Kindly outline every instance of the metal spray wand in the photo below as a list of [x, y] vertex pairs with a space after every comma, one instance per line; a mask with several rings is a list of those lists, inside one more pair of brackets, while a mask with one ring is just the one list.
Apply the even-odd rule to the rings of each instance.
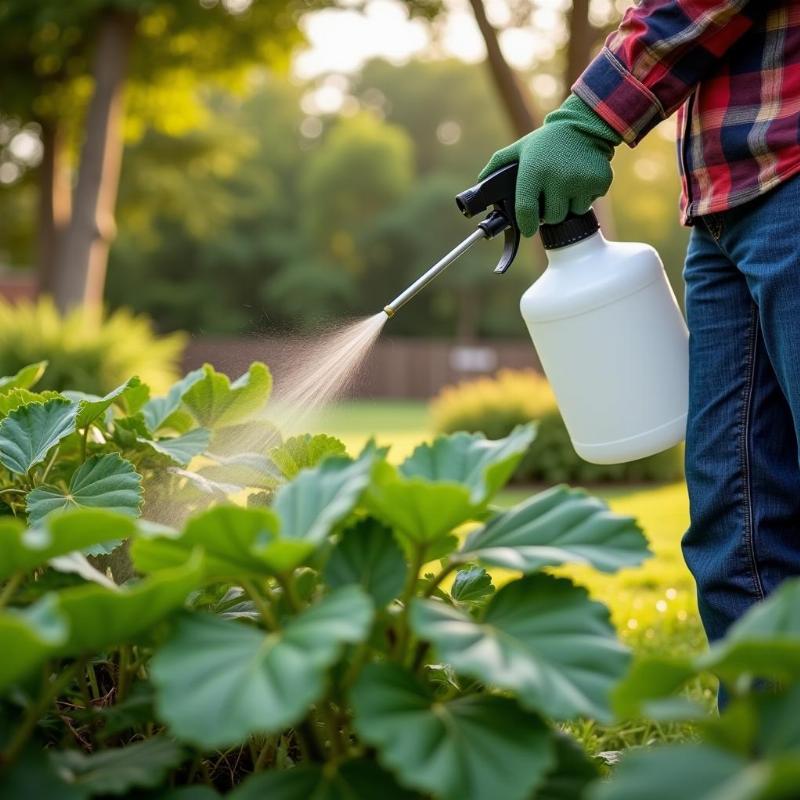
[[478, 225], [477, 229], [434, 265], [399, 295], [384, 307], [383, 311], [390, 317], [450, 265], [479, 241], [493, 238], [501, 232], [505, 233], [503, 254], [493, 272], [501, 275], [509, 268], [517, 253], [520, 240], [520, 232], [517, 226], [514, 210], [514, 202], [518, 164], [514, 162], [490, 174], [479, 183], [456, 196], [456, 202], [463, 215], [469, 218], [492, 207], [490, 213]]

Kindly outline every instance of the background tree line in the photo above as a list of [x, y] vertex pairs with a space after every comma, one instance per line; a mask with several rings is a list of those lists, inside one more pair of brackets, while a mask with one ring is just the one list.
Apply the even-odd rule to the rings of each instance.
[[[69, 6], [47, 1], [34, 13], [23, 0], [0, 3], [0, 30], [14, 32], [19, 52], [5, 55], [23, 81], [3, 70], [0, 133], [33, 122], [44, 152], [39, 166], [0, 189], [0, 249], [11, 264], [37, 264], [43, 290], [54, 294], [63, 308], [75, 303], [125, 305], [153, 314], [161, 328], [220, 334], [311, 328], [320, 318], [371, 313], [473, 227], [454, 210], [453, 194], [470, 184], [492, 150], [532, 127], [558, 101], [609, 27], [589, 23], [589, 3], [578, 0], [563, 13], [570, 34], [543, 69], [557, 78], [555, 91], [538, 97], [529, 90], [531, 76], [518, 75], [504, 59], [496, 30], [479, 0], [470, 4], [487, 48], [486, 66], [451, 60], [416, 60], [400, 67], [376, 59], [353, 76], [328, 75], [306, 84], [288, 80], [282, 66], [298, 39], [299, 15], [321, 6], [266, 3], [160, 2], [82, 0]], [[488, 243], [472, 252], [395, 321], [392, 332], [428, 335], [515, 335], [523, 332], [513, 307], [543, 261], [536, 245], [527, 245], [515, 268], [502, 279], [490, 274], [497, 247]], [[677, 233], [672, 142], [657, 133], [632, 153], [623, 148], [615, 161], [618, 178], [602, 217], [618, 237], [646, 238], [658, 246], [676, 278], [684, 235]], [[132, 26], [130, 51], [113, 90], [104, 87], [121, 48], [103, 45], [108, 19], [122, 16]], [[508, 27], [530, 23], [536, 2], [511, 3]], [[442, 6], [422, 2], [408, 4], [411, 12], [435, 19]], [[326, 94], [339, 96], [335, 109], [315, 101]], [[105, 260], [116, 233], [106, 282]]]

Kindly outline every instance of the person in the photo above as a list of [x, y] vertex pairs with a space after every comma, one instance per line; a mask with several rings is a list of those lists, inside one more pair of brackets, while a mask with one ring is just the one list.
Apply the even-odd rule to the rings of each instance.
[[682, 222], [692, 228], [684, 267], [686, 316], [690, 334], [690, 390], [685, 457], [691, 523], [681, 542], [685, 559], [696, 581], [700, 614], [709, 640], [718, 640], [745, 611], [775, 589], [787, 577], [800, 574], [800, 242], [800, 168], [800, 4], [791, 0], [645, 0], [630, 8], [597, 57], [588, 66], [561, 107], [549, 114], [540, 128], [494, 154], [480, 176], [516, 159], [519, 163], [515, 210], [522, 233], [531, 237], [540, 223], [557, 223], [570, 214], [580, 214], [608, 190], [613, 177], [610, 162], [617, 145], [636, 146], [655, 125], [678, 111]]

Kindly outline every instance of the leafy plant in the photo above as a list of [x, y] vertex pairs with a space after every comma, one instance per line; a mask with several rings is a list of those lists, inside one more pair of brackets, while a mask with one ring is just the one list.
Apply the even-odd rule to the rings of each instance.
[[[207, 365], [178, 381], [163, 396], [151, 397], [151, 389], [137, 377], [130, 378], [102, 396], [76, 391], [33, 391], [39, 381], [47, 376], [45, 361], [23, 367], [14, 375], [0, 381], [0, 510], [38, 526], [54, 512], [72, 508], [101, 508], [137, 517], [146, 503], [150, 519], [174, 522], [224, 497], [226, 488], [202, 476], [200, 470], [225, 460], [214, 453], [216, 443], [262, 412], [271, 392], [271, 376], [266, 366], [257, 362], [235, 382]], [[283, 444], [278, 433], [272, 432], [270, 454], [244, 454], [239, 457], [256, 459], [263, 468], [253, 473], [254, 488], [261, 488], [265, 473], [272, 471], [271, 490], [286, 480], [284, 470], [292, 467], [292, 453], [304, 466], [343, 446], [331, 437], [298, 437]], [[225, 465], [219, 467], [239, 482], [231, 489], [247, 489], [249, 484]]]
[[[692, 720], [701, 740], [687, 744], [641, 748], [624, 755], [611, 780], [596, 786], [590, 793], [591, 800], [637, 800], [642, 797], [664, 800], [682, 796], [706, 800], [734, 797], [744, 800], [789, 800], [797, 797], [800, 784], [800, 726], [797, 719], [800, 706], [800, 627], [797, 610], [800, 594], [800, 580], [784, 582], [769, 598], [753, 608], [733, 626], [725, 639], [711, 646], [708, 652], [690, 660], [655, 656], [640, 661], [616, 691], [614, 701], [619, 714], [627, 718], [642, 714], [657, 720]], [[719, 677], [730, 700], [719, 718], [709, 718], [677, 691], [695, 676], [710, 671]]]
[[482, 432], [491, 439], [503, 438], [517, 425], [535, 421], [538, 425], [536, 438], [516, 469], [515, 481], [578, 481], [587, 483], [609, 481], [658, 481], [679, 479], [683, 473], [681, 447], [637, 461], [616, 465], [594, 465], [584, 461], [576, 454], [548, 383], [543, 376], [531, 370], [502, 370], [494, 377], [483, 377], [445, 388], [432, 403], [432, 415], [436, 431], [447, 433], [462, 431]]
[[[328, 440], [287, 442], [272, 463], [269, 505], [248, 508], [223, 504], [195, 514], [179, 532], [102, 509], [73, 509], [42, 516], [38, 529], [10, 519], [0, 629], [0, 646], [11, 655], [0, 667], [6, 723], [0, 758], [9, 785], [54, 796], [89, 797], [161, 786], [190, 787], [202, 797], [229, 790], [231, 798], [423, 798], [579, 798], [599, 771], [558, 725], [585, 715], [610, 719], [612, 689], [625, 674], [631, 657], [617, 640], [606, 609], [569, 580], [542, 571], [547, 566], [581, 562], [609, 571], [636, 564], [648, 555], [645, 539], [632, 519], [613, 514], [583, 492], [558, 487], [503, 513], [490, 505], [529, 446], [535, 431], [529, 425], [498, 441], [463, 433], [421, 446], [398, 467], [372, 444], [354, 459]], [[121, 587], [97, 571], [59, 572], [68, 554], [107, 551], [123, 538], [136, 573]], [[185, 380], [170, 401], [138, 407], [126, 429], [135, 434], [143, 418], [179, 426], [194, 405], [176, 400], [208, 380], [216, 390], [237, 391], [206, 371], [202, 377]], [[499, 589], [485, 567], [500, 564], [513, 572]]]

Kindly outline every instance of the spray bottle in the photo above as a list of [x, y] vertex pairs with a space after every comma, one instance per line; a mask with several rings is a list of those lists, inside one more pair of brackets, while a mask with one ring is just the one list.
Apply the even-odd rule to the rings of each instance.
[[[599, 464], [623, 463], [657, 453], [679, 443], [684, 438], [688, 403], [688, 331], [657, 252], [649, 244], [609, 242], [603, 236], [592, 210], [556, 225], [542, 225], [539, 233], [549, 261], [546, 271], [523, 295], [519, 306], [577, 454], [587, 461]], [[456, 197], [457, 206], [467, 218], [490, 211], [472, 233], [383, 309], [390, 317], [450, 264], [479, 241], [504, 233], [504, 249], [494, 273], [505, 274], [518, 252], [520, 237], [514, 212], [517, 163], [498, 170]]]

